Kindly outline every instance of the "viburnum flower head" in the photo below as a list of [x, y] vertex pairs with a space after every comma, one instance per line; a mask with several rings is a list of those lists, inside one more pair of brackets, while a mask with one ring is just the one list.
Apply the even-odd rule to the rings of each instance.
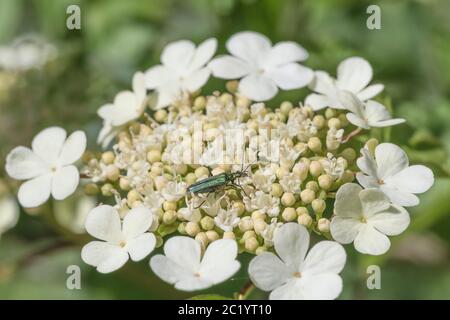
[[67, 135], [64, 129], [57, 127], [50, 127], [40, 132], [33, 140], [31, 149], [26, 147], [20, 146], [13, 149], [7, 156], [5, 169], [9, 176], [18, 180], [28, 180], [21, 185], [18, 194], [19, 203], [24, 207], [36, 207], [41, 205], [46, 202], [51, 195], [57, 200], [63, 200], [73, 193], [76, 189], [79, 183], [79, 170], [72, 164], [80, 159], [84, 152], [86, 147], [86, 134], [80, 130], [73, 133], [66, 139]]
[[332, 235], [335, 240], [341, 243], [346, 244], [353, 242], [356, 250], [362, 253], [374, 255], [378, 255], [386, 253], [390, 247], [390, 239], [386, 236], [393, 236], [402, 233], [408, 226], [410, 222], [410, 218], [408, 212], [402, 207], [391, 203], [389, 199], [382, 191], [375, 189], [367, 189], [363, 190], [359, 185], [352, 183], [347, 183], [340, 188], [336, 195], [335, 208], [335, 215], [331, 221], [330, 230]]
[[209, 244], [203, 256], [201, 254], [201, 246], [199, 242], [189, 237], [179, 236], [168, 239], [164, 246], [164, 255], [159, 254], [152, 257], [150, 261], [150, 266], [154, 273], [167, 283], [174, 284], [176, 289], [184, 291], [193, 291], [205, 289], [222, 282], [226, 280], [236, 273], [240, 267], [240, 263], [236, 259], [238, 248], [235, 240], [227, 239], [223, 239], [217, 240]]
[[339, 94], [340, 100], [345, 108], [350, 111], [346, 116], [349, 122], [356, 126], [367, 130], [373, 127], [385, 127], [400, 124], [405, 122], [405, 119], [398, 118], [396, 119], [392, 119], [390, 114], [386, 107], [380, 103], [372, 100], [370, 100], [364, 103], [356, 96], [352, 92], [344, 91]]
[[346, 260], [346, 253], [341, 245], [332, 241], [322, 241], [317, 244], [307, 253], [309, 245], [309, 234], [306, 228], [295, 223], [286, 223], [277, 230], [274, 235], [274, 245], [277, 256], [273, 253], [265, 252], [255, 257], [250, 263], [248, 272], [253, 283], [262, 290], [271, 292], [269, 298], [273, 300], [325, 300], [337, 298], [342, 290], [342, 279], [338, 274], [342, 271]]
[[131, 121], [138, 119], [143, 113], [145, 109], [147, 101], [147, 92], [146, 92], [144, 75], [142, 72], [138, 72], [133, 76], [132, 85], [133, 91], [121, 91], [116, 95], [113, 103], [107, 104], [99, 108], [98, 114], [103, 120], [103, 127], [100, 132], [98, 138], [98, 143], [101, 143], [103, 147], [106, 147], [116, 135], [123, 126]]
[[184, 40], [176, 41], [168, 44], [164, 49], [161, 56], [161, 64], [148, 69], [145, 73], [145, 77], [146, 87], [151, 90], [155, 90], [158, 95], [157, 103], [154, 109], [160, 109], [165, 107], [176, 101], [181, 96], [186, 93], [192, 93], [200, 89], [206, 83], [209, 78], [211, 71], [205, 66], [216, 52], [217, 46], [217, 41], [214, 37], [202, 42], [197, 48], [192, 41]]
[[243, 95], [255, 101], [265, 101], [274, 97], [277, 93], [279, 88], [286, 90], [297, 89], [305, 86], [309, 84], [313, 77], [313, 71], [295, 62], [307, 60], [308, 54], [306, 50], [296, 43], [290, 41], [280, 42], [273, 46], [270, 40], [263, 35], [255, 32], [246, 31], [235, 34], [227, 41], [226, 46], [231, 55], [226, 55], [213, 59], [209, 64], [213, 74], [216, 77], [226, 79], [240, 79], [238, 91]]
[[84, 246], [81, 253], [81, 256], [84, 262], [97, 268], [97, 271], [104, 273], [109, 273], [121, 268], [128, 260], [130, 256], [133, 261], [140, 261], [153, 251], [156, 243], [156, 239], [153, 233], [147, 232], [152, 223], [153, 217], [151, 210], [144, 207], [138, 207], [130, 210], [121, 222], [119, 212], [114, 207], [107, 205], [102, 205], [90, 211], [87, 217], [85, 226], [88, 233], [94, 237], [103, 241], [93, 241]]
[[417, 165], [409, 166], [409, 160], [406, 154], [401, 148], [394, 144], [388, 143], [381, 143], [375, 149], [375, 159], [366, 147], [361, 150], [362, 156], [357, 160], [357, 164], [361, 171], [356, 174], [357, 181], [365, 188], [377, 188], [384, 192], [390, 199], [394, 203], [400, 206], [415, 206], [419, 204], [419, 198], [414, 194], [419, 194], [428, 190], [434, 184], [434, 176], [432, 171], [428, 168], [422, 165]]
[[366, 101], [378, 95], [385, 87], [381, 84], [369, 85], [373, 75], [373, 71], [371, 66], [368, 61], [360, 57], [351, 57], [342, 61], [337, 68], [337, 79], [332, 78], [326, 71], [316, 71], [314, 78], [310, 85], [311, 90], [315, 92], [307, 96], [304, 104], [311, 107], [315, 110], [319, 110], [328, 107], [339, 109], [345, 109], [345, 105], [340, 100], [339, 94], [343, 91], [348, 91], [356, 95], [362, 101]]

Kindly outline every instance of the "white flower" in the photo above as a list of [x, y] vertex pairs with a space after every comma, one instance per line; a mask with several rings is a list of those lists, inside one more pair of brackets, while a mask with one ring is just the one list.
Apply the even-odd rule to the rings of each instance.
[[143, 113], [145, 109], [147, 101], [147, 95], [145, 87], [145, 82], [144, 75], [141, 71], [134, 74], [132, 82], [132, 87], [133, 91], [122, 91], [117, 94], [112, 104], [107, 104], [99, 108], [98, 114], [103, 120], [103, 127], [100, 132], [98, 138], [98, 143], [102, 144], [103, 148], [107, 146], [120, 130], [122, 126], [140, 117]]
[[234, 227], [235, 227], [239, 224], [240, 220], [237, 213], [237, 209], [235, 208], [227, 210], [220, 208], [217, 215], [214, 219], [215, 224], [221, 229], [226, 232], [232, 231]]
[[279, 182], [285, 192], [293, 193], [298, 195], [301, 191], [301, 185], [302, 181], [298, 175], [292, 172], [290, 172], [290, 173], [282, 177], [282, 178]]
[[357, 160], [357, 164], [362, 172], [357, 173], [356, 177], [359, 183], [365, 188], [378, 188], [386, 194], [390, 198], [392, 202], [400, 206], [415, 206], [419, 204], [419, 198], [415, 195], [426, 191], [434, 184], [434, 176], [432, 171], [428, 168], [422, 165], [417, 165], [409, 166], [409, 161], [405, 152], [399, 147], [390, 143], [381, 143], [375, 149], [375, 160], [366, 148], [361, 149], [363, 156]]
[[246, 31], [238, 33], [234, 35], [227, 41], [226, 46], [228, 50], [233, 56], [227, 55], [213, 59], [209, 65], [214, 76], [225, 79], [235, 79], [242, 78], [239, 84], [239, 92], [245, 96], [255, 101], [263, 101], [268, 100], [274, 97], [280, 88], [284, 90], [297, 89], [305, 86], [313, 79], [313, 71], [295, 62], [307, 60], [308, 55], [306, 50], [296, 43], [292, 42], [281, 42], [273, 46], [268, 38], [258, 33]]
[[183, 182], [169, 181], [164, 187], [161, 192], [161, 193], [165, 200], [170, 201], [177, 201], [184, 197], [186, 195], [187, 189], [187, 184]]
[[390, 246], [390, 241], [387, 236], [397, 235], [403, 232], [408, 226], [410, 222], [410, 218], [408, 213], [404, 208], [390, 203], [389, 198], [381, 191], [374, 189], [368, 189], [364, 190], [356, 184], [352, 183], [347, 183], [340, 188], [336, 195], [335, 208], [335, 215], [331, 222], [330, 229], [332, 235], [335, 240], [341, 243], [346, 244], [353, 242], [356, 250], [362, 253], [374, 255], [378, 255], [386, 253]]
[[16, 202], [14, 198], [8, 196], [0, 198], [0, 236], [12, 228], [16, 225], [19, 217], [19, 209]]
[[385, 87], [381, 84], [368, 85], [372, 79], [373, 72], [371, 65], [365, 59], [358, 57], [350, 57], [341, 62], [337, 69], [337, 80], [329, 76], [329, 74], [323, 71], [316, 71], [314, 79], [310, 84], [310, 88], [316, 92], [307, 96], [304, 104], [310, 106], [315, 110], [319, 110], [328, 107], [340, 109], [344, 109], [345, 107], [340, 100], [339, 94], [345, 90], [354, 94], [362, 101], [366, 101], [380, 93]]
[[188, 206], [186, 207], [180, 208], [177, 212], [178, 215], [184, 219], [188, 221], [195, 222], [199, 223], [202, 217], [201, 213], [199, 209], [191, 208]]
[[349, 122], [363, 129], [369, 129], [373, 127], [383, 127], [395, 125], [406, 122], [405, 119], [398, 118], [396, 119], [392, 119], [390, 114], [384, 105], [372, 100], [370, 100], [365, 103], [361, 101], [353, 94], [349, 92], [342, 92], [339, 96], [344, 107], [350, 111], [346, 116]]
[[158, 101], [155, 108], [158, 109], [168, 106], [184, 94], [194, 92], [201, 88], [207, 81], [210, 75], [210, 70], [205, 67], [216, 51], [217, 45], [217, 40], [212, 38], [205, 41], [196, 48], [193, 42], [186, 40], [182, 40], [170, 43], [164, 48], [161, 57], [161, 64], [148, 69], [145, 73], [145, 77], [146, 85], [148, 89], [156, 90], [158, 94]]
[[272, 196], [271, 194], [265, 193], [259, 189], [258, 191], [251, 195], [250, 199], [246, 198], [245, 197], [244, 201], [247, 211], [252, 212], [250, 211], [259, 210], [264, 213], [265, 213], [271, 217], [275, 217], [279, 215], [280, 211], [280, 198]]
[[122, 224], [118, 211], [114, 208], [108, 205], [102, 205], [89, 212], [86, 221], [86, 229], [89, 234], [103, 241], [93, 241], [84, 246], [81, 253], [81, 256], [84, 262], [97, 268], [97, 271], [104, 273], [109, 273], [121, 268], [128, 260], [130, 256], [133, 261], [140, 261], [153, 251], [156, 243], [156, 237], [151, 233], [147, 232], [152, 223], [153, 216], [150, 210], [143, 207], [134, 208], [127, 213]]
[[209, 216], [213, 217], [217, 216], [218, 213], [221, 208], [221, 201], [226, 196], [225, 192], [221, 197], [217, 197], [215, 193], [209, 193], [205, 200], [201, 199], [198, 200], [204, 203], [201, 205], [201, 209], [206, 212]]
[[326, 141], [327, 149], [331, 151], [337, 150], [340, 146], [343, 138], [344, 133], [344, 129], [339, 129], [339, 130], [334, 127], [331, 127], [327, 132]]
[[238, 251], [237, 245], [234, 240], [226, 239], [217, 240], [211, 243], [207, 248], [202, 258], [201, 255], [201, 246], [199, 242], [189, 237], [176, 236], [167, 240], [164, 246], [164, 255], [159, 254], [152, 257], [150, 261], [150, 266], [154, 273], [164, 281], [175, 285], [176, 289], [184, 291], [192, 291], [205, 289], [222, 282], [231, 277], [240, 268], [240, 264], [236, 259]]
[[342, 157], [340, 157], [336, 158], [332, 153], [327, 153], [327, 157], [320, 160], [320, 162], [322, 165], [326, 174], [330, 175], [334, 180], [337, 180], [341, 178], [346, 169], [348, 164], [346, 160]]
[[279, 257], [272, 253], [265, 252], [255, 257], [250, 263], [248, 272], [253, 283], [262, 290], [271, 292], [269, 298], [273, 300], [325, 300], [337, 298], [342, 290], [342, 280], [339, 274], [345, 265], [346, 257], [345, 251], [340, 244], [330, 241], [322, 241], [317, 244], [307, 253], [309, 245], [309, 233], [304, 227], [295, 223], [287, 223], [280, 227], [274, 235], [274, 244], [275, 250]]
[[273, 246], [274, 242], [273, 241], [275, 233], [276, 233], [283, 224], [282, 222], [278, 222], [277, 218], [271, 218], [271, 223], [266, 225], [266, 227], [262, 230], [260, 234], [261, 236], [264, 240], [264, 244], [269, 247]]
[[265, 167], [258, 169], [256, 172], [252, 173], [252, 182], [257, 189], [262, 191], [265, 192], [270, 192], [271, 190], [272, 185], [275, 181], [276, 179], [276, 175], [273, 169], [269, 166], [265, 166]]
[[45, 203], [51, 194], [56, 200], [63, 200], [73, 193], [77, 187], [79, 182], [79, 173], [77, 168], [72, 164], [80, 158], [84, 152], [86, 147], [86, 134], [80, 130], [73, 133], [66, 139], [66, 131], [58, 127], [50, 127], [40, 132], [32, 141], [32, 149], [21, 146], [15, 148], [8, 154], [5, 167], [8, 174], [13, 178], [19, 180], [29, 180], [21, 185], [18, 194], [19, 203], [24, 207], [36, 207]]

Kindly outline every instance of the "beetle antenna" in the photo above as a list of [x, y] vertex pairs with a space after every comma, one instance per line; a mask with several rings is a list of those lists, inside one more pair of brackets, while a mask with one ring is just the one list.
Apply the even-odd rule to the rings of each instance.
[[247, 172], [248, 169], [259, 160], [259, 155], [260, 151], [257, 151], [256, 156], [256, 160], [249, 164], [247, 166], [244, 171], [244, 169], [243, 168], [242, 172]]

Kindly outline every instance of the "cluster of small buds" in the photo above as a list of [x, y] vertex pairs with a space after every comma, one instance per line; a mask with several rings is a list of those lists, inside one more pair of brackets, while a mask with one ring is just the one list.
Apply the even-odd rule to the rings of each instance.
[[[278, 108], [270, 109], [262, 103], [251, 104], [250, 100], [236, 93], [236, 82], [230, 82], [226, 84], [229, 92], [183, 99], [167, 108], [144, 114], [139, 120], [127, 125], [117, 136], [113, 149], [96, 156], [85, 156], [86, 167], [84, 173], [92, 181], [85, 186], [85, 192], [90, 195], [99, 194], [112, 199], [121, 215], [125, 216], [130, 209], [144, 206], [151, 209], [155, 218], [151, 229], [157, 237], [157, 245], [162, 245], [163, 237], [174, 232], [196, 238], [204, 249], [212, 242], [222, 238], [236, 240], [241, 251], [258, 254], [272, 249], [274, 232], [286, 222], [296, 222], [317, 233], [329, 238], [331, 210], [327, 210], [327, 202], [332, 201], [338, 188], [345, 183], [353, 181], [357, 151], [343, 143], [345, 132], [349, 126], [344, 113], [330, 108], [316, 113], [309, 106], [295, 106], [289, 102], [283, 102]], [[257, 141], [258, 146], [269, 146], [272, 142], [262, 133], [268, 130], [277, 130], [278, 159], [274, 160], [272, 154], [265, 149], [258, 152], [258, 159], [254, 163], [246, 162], [248, 177], [237, 182], [239, 187], [220, 189], [216, 192], [198, 195], [187, 192], [189, 186], [208, 177], [240, 170], [244, 165], [231, 163], [233, 156], [225, 155], [227, 162], [215, 164], [211, 158], [212, 152], [224, 138], [227, 129], [240, 129], [246, 149], [243, 153], [250, 158], [251, 142]], [[200, 154], [197, 163], [193, 162], [194, 156], [192, 150], [200, 134]], [[195, 126], [200, 126], [200, 133], [195, 132]]]

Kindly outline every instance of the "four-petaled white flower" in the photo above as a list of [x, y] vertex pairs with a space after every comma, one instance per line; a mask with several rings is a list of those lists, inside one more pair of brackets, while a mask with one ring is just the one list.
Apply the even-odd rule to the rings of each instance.
[[226, 232], [232, 231], [239, 223], [240, 221], [236, 208], [234, 208], [226, 210], [222, 208], [220, 208], [217, 215], [214, 219], [216, 226]]
[[73, 133], [66, 139], [67, 135], [64, 129], [57, 127], [50, 127], [40, 132], [32, 141], [32, 149], [21, 146], [15, 148], [8, 154], [5, 167], [8, 175], [17, 180], [29, 180], [21, 185], [18, 194], [19, 203], [24, 207], [36, 207], [41, 205], [46, 202], [51, 195], [57, 200], [63, 200], [73, 193], [77, 188], [79, 181], [79, 171], [73, 164], [81, 157], [85, 150], [86, 146], [86, 134], [80, 130]]
[[419, 204], [419, 198], [415, 195], [426, 191], [434, 184], [434, 176], [432, 171], [428, 168], [422, 165], [417, 165], [409, 166], [409, 161], [405, 152], [399, 147], [390, 143], [381, 143], [375, 149], [375, 160], [367, 148], [360, 149], [363, 155], [357, 160], [357, 164], [362, 172], [357, 173], [356, 177], [359, 183], [365, 188], [378, 188], [386, 194], [390, 198], [392, 202], [400, 206], [415, 206]]
[[300, 88], [309, 84], [313, 77], [313, 71], [295, 62], [307, 60], [308, 54], [306, 50], [296, 43], [288, 41], [278, 43], [272, 47], [271, 41], [263, 35], [253, 32], [239, 32], [234, 35], [227, 41], [226, 46], [228, 50], [233, 56], [227, 55], [215, 58], [209, 64], [213, 74], [216, 77], [226, 79], [237, 79], [241, 78], [239, 85], [239, 92], [243, 95], [255, 101], [263, 101], [268, 100], [274, 97], [280, 88], [284, 90], [288, 90]]
[[122, 223], [118, 212], [114, 207], [107, 205], [102, 205], [90, 211], [86, 219], [86, 230], [89, 234], [103, 241], [93, 241], [84, 246], [81, 253], [81, 256], [84, 262], [95, 267], [100, 273], [109, 273], [121, 268], [128, 260], [130, 256], [133, 261], [140, 261], [153, 251], [156, 241], [154, 234], [147, 232], [152, 223], [153, 216], [150, 210], [144, 207], [134, 208], [127, 213]]
[[132, 82], [132, 91], [121, 91], [116, 95], [113, 103], [107, 104], [99, 108], [98, 114], [103, 120], [103, 126], [98, 136], [97, 142], [104, 147], [108, 146], [108, 145], [124, 125], [140, 117], [143, 113], [145, 109], [147, 101], [147, 93], [145, 87], [145, 82], [144, 75], [141, 71], [134, 74]]
[[237, 272], [240, 267], [240, 263], [236, 259], [238, 248], [235, 240], [225, 239], [217, 240], [211, 243], [207, 248], [202, 258], [201, 255], [201, 246], [199, 242], [189, 237], [177, 236], [167, 240], [164, 246], [164, 255], [159, 254], [152, 257], [150, 261], [150, 266], [154, 273], [164, 281], [175, 285], [176, 289], [184, 291], [192, 291], [205, 289], [222, 282], [229, 278]]
[[14, 198], [7, 196], [0, 198], [0, 236], [12, 228], [16, 225], [19, 217], [19, 209], [16, 202]]
[[405, 119], [400, 118], [392, 119], [390, 114], [386, 107], [378, 102], [370, 100], [364, 103], [356, 97], [353, 93], [347, 92], [342, 92], [339, 96], [344, 107], [350, 111], [346, 116], [349, 122], [359, 127], [367, 130], [373, 127], [385, 127], [400, 124], [405, 122]]
[[262, 290], [271, 292], [269, 298], [273, 300], [325, 300], [337, 298], [342, 290], [342, 280], [339, 274], [345, 265], [346, 257], [345, 251], [341, 245], [332, 241], [322, 241], [317, 244], [307, 253], [310, 239], [308, 231], [302, 226], [295, 223], [287, 223], [280, 227], [274, 235], [274, 244], [275, 250], [279, 257], [272, 253], [263, 253], [255, 257], [250, 263], [248, 272], [253, 283]]
[[158, 100], [155, 109], [164, 108], [179, 99], [183, 94], [195, 92], [203, 86], [207, 81], [210, 75], [211, 71], [205, 66], [215, 53], [217, 46], [217, 40], [212, 38], [203, 42], [196, 48], [193, 42], [186, 40], [182, 40], [170, 43], [163, 50], [161, 57], [161, 64], [148, 69], [145, 73], [146, 88], [157, 91], [158, 95]]
[[187, 189], [187, 185], [185, 182], [169, 181], [164, 187], [161, 191], [161, 193], [165, 200], [170, 201], [177, 201], [184, 197], [186, 195]]
[[359, 185], [352, 183], [347, 183], [340, 188], [336, 195], [335, 208], [335, 215], [332, 220], [330, 227], [331, 234], [335, 240], [341, 243], [346, 244], [353, 242], [356, 250], [362, 253], [374, 255], [381, 255], [388, 251], [390, 247], [390, 239], [386, 236], [393, 236], [402, 233], [408, 226], [410, 222], [410, 218], [408, 212], [402, 207], [392, 204], [387, 196], [379, 190], [375, 189], [367, 189], [363, 190]]
[[316, 71], [314, 78], [310, 85], [311, 90], [317, 92], [306, 96], [305, 105], [310, 106], [315, 110], [319, 110], [328, 107], [339, 109], [346, 109], [341, 101], [339, 95], [344, 91], [348, 91], [356, 95], [361, 101], [367, 101], [381, 92], [385, 87], [381, 84], [368, 85], [372, 79], [373, 72], [370, 64], [365, 59], [358, 57], [350, 57], [341, 62], [337, 69], [337, 80], [329, 76], [329, 74], [323, 71]]

